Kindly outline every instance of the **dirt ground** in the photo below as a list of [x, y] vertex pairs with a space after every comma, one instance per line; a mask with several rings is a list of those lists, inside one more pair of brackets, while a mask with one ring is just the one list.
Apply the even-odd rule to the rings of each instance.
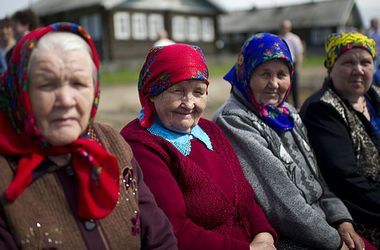
[[[120, 85], [115, 85], [103, 87], [101, 91], [99, 110], [97, 114], [97, 121], [103, 122], [112, 125], [115, 129], [120, 130], [124, 124], [130, 121], [136, 117], [140, 109], [140, 105], [138, 97], [137, 88], [137, 84], [118, 84]], [[300, 99], [301, 103], [312, 93], [318, 89], [321, 85], [326, 73], [325, 69], [322, 67], [320, 68], [303, 68], [299, 73], [300, 79], [299, 83], [300, 93]], [[211, 78], [210, 81], [208, 105], [203, 116], [206, 118], [211, 118], [213, 114], [222, 103], [228, 98], [230, 90], [230, 84], [221, 78]]]

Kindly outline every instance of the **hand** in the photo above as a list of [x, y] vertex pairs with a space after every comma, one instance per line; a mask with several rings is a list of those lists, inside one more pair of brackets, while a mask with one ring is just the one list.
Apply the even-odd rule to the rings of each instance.
[[363, 241], [360, 236], [356, 233], [353, 227], [352, 223], [348, 222], [342, 222], [338, 227], [338, 231], [342, 239], [349, 249], [361, 250], [365, 249], [365, 246]]
[[274, 250], [276, 249], [274, 245], [274, 240], [271, 234], [264, 232], [256, 235], [250, 245], [250, 250]]
[[341, 250], [349, 250], [348, 246], [344, 243], [344, 240], [342, 246], [340, 249]]

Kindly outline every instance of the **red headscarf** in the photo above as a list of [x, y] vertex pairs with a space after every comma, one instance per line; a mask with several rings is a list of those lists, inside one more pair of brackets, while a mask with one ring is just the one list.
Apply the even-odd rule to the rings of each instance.
[[141, 125], [146, 128], [148, 128], [153, 124], [155, 111], [154, 106], [150, 99], [152, 97], [161, 93], [170, 87], [180, 82], [187, 80], [199, 80], [204, 81], [208, 86], [208, 70], [202, 50], [196, 46], [184, 44], [176, 44], [165, 46], [152, 48], [148, 54], [140, 73], [138, 86], [140, 102], [144, 110], [144, 116], [140, 121]]
[[[32, 31], [21, 39], [15, 47], [8, 70], [0, 79], [0, 154], [7, 156], [20, 156], [15, 175], [5, 193], [5, 197], [10, 201], [15, 201], [33, 181], [32, 173], [44, 160], [49, 155], [72, 153], [71, 163], [76, 174], [79, 188], [78, 193], [78, 215], [83, 218], [96, 219], [104, 217], [110, 213], [116, 205], [118, 199], [119, 185], [119, 169], [117, 159], [105, 150], [98, 142], [87, 138], [79, 138], [69, 145], [57, 147], [49, 145], [36, 126], [28, 92], [28, 67], [30, 56], [39, 39], [49, 32], [58, 31], [71, 32], [83, 38], [91, 48], [91, 55], [98, 72], [99, 70], [99, 59], [94, 45], [89, 35], [79, 25], [68, 23], [57, 23]], [[99, 81], [95, 82], [95, 96], [89, 123], [91, 125], [95, 116], [99, 99]]]

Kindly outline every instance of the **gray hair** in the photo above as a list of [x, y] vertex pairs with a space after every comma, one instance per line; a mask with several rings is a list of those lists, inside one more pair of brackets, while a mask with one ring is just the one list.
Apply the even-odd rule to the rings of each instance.
[[30, 66], [32, 61], [36, 54], [40, 51], [51, 51], [57, 49], [64, 53], [72, 51], [87, 51], [90, 59], [93, 71], [92, 73], [94, 84], [97, 79], [97, 72], [95, 64], [92, 58], [92, 54], [91, 49], [87, 42], [78, 35], [70, 32], [59, 32], [55, 31], [45, 34], [37, 43], [36, 49], [34, 48], [30, 57], [28, 68], [28, 73], [29, 75]]

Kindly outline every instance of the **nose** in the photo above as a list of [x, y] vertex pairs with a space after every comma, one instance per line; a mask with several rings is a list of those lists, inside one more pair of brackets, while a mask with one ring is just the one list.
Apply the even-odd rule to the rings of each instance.
[[276, 77], [271, 77], [270, 81], [269, 79], [268, 87], [269, 87], [273, 89], [277, 89], [279, 87], [278, 78]]
[[75, 97], [75, 90], [72, 88], [68, 86], [62, 86], [56, 90], [56, 106], [63, 107], [71, 107], [75, 105], [76, 104]]
[[185, 93], [182, 98], [181, 103], [181, 107], [186, 109], [189, 110], [193, 109], [195, 106], [195, 100], [194, 96], [190, 93]]
[[364, 72], [364, 68], [360, 63], [356, 63], [354, 67], [354, 73], [357, 74], [363, 74]]

